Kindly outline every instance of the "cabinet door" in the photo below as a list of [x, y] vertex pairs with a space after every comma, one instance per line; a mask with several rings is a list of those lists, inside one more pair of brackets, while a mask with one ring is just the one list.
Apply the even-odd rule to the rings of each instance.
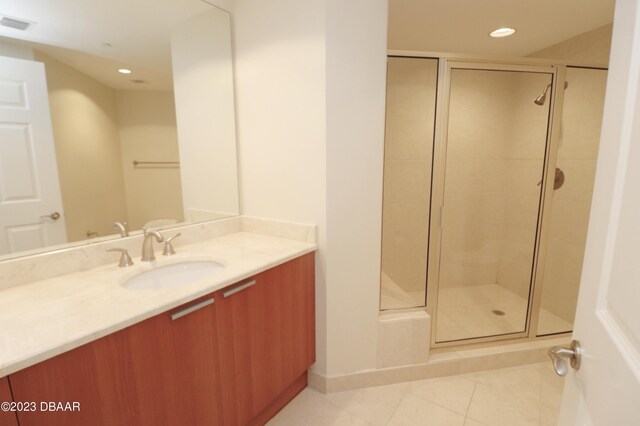
[[[80, 402], [80, 412], [39, 412], [18, 414], [20, 426], [39, 425], [136, 425], [221, 424], [221, 418], [215, 316], [214, 305], [208, 305], [173, 321], [170, 314], [162, 314], [9, 376], [15, 401], [29, 401]], [[175, 313], [202, 302], [203, 298], [171, 311]]]
[[314, 358], [309, 342], [313, 338], [314, 318], [309, 315], [309, 306], [313, 304], [313, 254], [309, 254], [264, 272], [216, 294], [218, 314], [218, 333], [220, 344], [220, 362], [223, 367], [221, 374], [223, 386], [223, 414], [226, 425], [245, 425], [253, 419], [294, 382], [307, 371]]
[[[220, 385], [216, 328], [216, 315], [214, 305], [209, 303], [214, 300], [211, 295], [182, 306], [168, 314], [162, 314], [150, 321], [127, 329], [127, 337], [131, 355], [133, 382], [137, 388], [138, 419], [135, 424], [147, 425], [216, 425], [221, 423], [221, 412]], [[185, 314], [172, 320], [172, 315]], [[189, 313], [190, 309], [197, 309]]]
[[[18, 426], [17, 419], [15, 412], [0, 410], [0, 426]], [[0, 379], [0, 403], [12, 402], [12, 398], [7, 377], [5, 377]]]

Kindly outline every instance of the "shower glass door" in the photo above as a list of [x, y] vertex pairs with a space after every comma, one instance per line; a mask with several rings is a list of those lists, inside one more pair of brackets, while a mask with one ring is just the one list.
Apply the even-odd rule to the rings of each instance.
[[445, 93], [446, 111], [445, 136], [442, 154], [444, 158], [443, 184], [433, 203], [442, 205], [437, 274], [437, 294], [435, 302], [435, 343], [441, 343], [494, 336], [522, 334], [526, 332], [541, 201], [541, 183], [545, 167], [554, 67], [493, 68], [451, 62], [447, 68], [448, 89]]

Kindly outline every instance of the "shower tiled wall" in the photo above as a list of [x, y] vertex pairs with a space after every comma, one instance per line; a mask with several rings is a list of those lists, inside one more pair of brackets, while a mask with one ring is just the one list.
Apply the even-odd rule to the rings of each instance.
[[496, 283], [505, 212], [505, 203], [507, 167], [506, 148], [510, 140], [512, 107], [509, 94], [512, 90], [513, 82], [508, 74], [471, 70], [452, 70], [445, 179], [445, 197], [443, 215], [443, 230], [439, 284], [440, 288], [473, 286]]
[[445, 185], [445, 200], [440, 288], [487, 285], [497, 283], [520, 295], [528, 295], [540, 190], [537, 184], [541, 178], [547, 128], [548, 105], [538, 106], [532, 102], [551, 80], [548, 74], [538, 74], [470, 70], [453, 70], [452, 77]]
[[549, 102], [539, 106], [533, 102], [551, 81], [551, 74], [514, 71], [463, 69], [451, 70], [451, 83], [446, 150], [444, 202], [438, 300], [435, 338], [437, 342], [520, 332], [524, 331], [527, 311], [526, 297], [529, 292], [541, 187], [537, 185], [542, 176], [546, 143]]
[[[574, 318], [583, 260], [599, 142], [607, 74], [604, 70], [576, 68], [568, 68], [566, 78], [569, 84], [566, 90], [561, 124], [557, 166], [565, 172], [565, 184], [553, 193], [551, 204], [551, 221], [542, 288], [542, 308], [571, 323]], [[568, 330], [540, 327], [539, 334], [559, 332]]]
[[[456, 77], [455, 69], [452, 76], [451, 102], [447, 151], [440, 288], [481, 286], [497, 284], [526, 300], [530, 293], [532, 265], [534, 255], [542, 176], [549, 115], [550, 93], [544, 106], [536, 105], [533, 101], [551, 80], [549, 74], [484, 72], [477, 71]], [[541, 322], [539, 334], [567, 331], [574, 317], [587, 232], [606, 81], [606, 71], [591, 69], [569, 68], [561, 126], [557, 166], [565, 172], [565, 184], [554, 192], [546, 211], [550, 221], [547, 251], [543, 276], [542, 310], [564, 321]], [[524, 331], [524, 316], [521, 324]]]
[[383, 204], [382, 265], [382, 309], [403, 308], [425, 305], [426, 269], [431, 173], [438, 60], [432, 59], [402, 58], [388, 58], [388, 69]]
[[548, 119], [550, 99], [549, 94], [544, 105], [537, 105], [533, 101], [551, 81], [548, 74], [519, 73], [515, 80], [511, 97], [513, 108], [511, 118], [511, 138], [508, 151], [507, 166], [507, 186], [505, 208], [504, 234], [500, 251], [500, 263], [496, 283], [526, 299], [529, 294], [541, 189], [538, 184], [542, 177], [548, 126]]

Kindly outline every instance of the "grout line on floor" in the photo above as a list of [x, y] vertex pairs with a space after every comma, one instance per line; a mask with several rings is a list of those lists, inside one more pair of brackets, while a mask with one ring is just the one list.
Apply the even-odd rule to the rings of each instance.
[[473, 380], [474, 384], [474, 387], [466, 409], [464, 419], [464, 423], [466, 424], [468, 417], [469, 410], [471, 406], [475, 393], [478, 383], [476, 380]]
[[408, 385], [402, 396], [397, 403], [392, 412], [387, 422], [386, 421], [386, 425], [389, 425], [394, 416], [402, 402], [409, 394], [409, 390], [412, 382], [408, 382]]
[[[424, 398], [419, 395], [414, 394], [407, 392], [403, 399], [408, 395], [426, 402], [437, 406], [457, 415], [463, 415], [448, 407], [441, 404], [437, 402]], [[447, 378], [446, 376], [444, 377], [438, 377], [427, 379], [420, 379], [412, 381], [408, 383], [413, 383], [421, 381], [426, 381], [435, 380], [443, 378]], [[470, 381], [474, 382], [474, 388], [472, 392], [471, 398], [473, 397], [473, 393], [475, 392], [475, 388], [477, 383], [473, 380], [468, 378], [463, 375], [459, 375], [460, 377]], [[470, 400], [464, 415], [466, 420], [466, 413], [467, 413], [471, 403], [471, 399]], [[451, 377], [457, 377], [455, 376], [448, 376]]]

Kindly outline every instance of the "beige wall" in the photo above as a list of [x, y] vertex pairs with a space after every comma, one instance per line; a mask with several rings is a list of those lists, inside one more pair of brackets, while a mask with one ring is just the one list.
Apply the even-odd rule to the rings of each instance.
[[111, 89], [53, 58], [36, 51], [35, 59], [45, 64], [62, 197], [69, 241], [86, 240], [88, 231], [104, 235], [113, 234], [112, 221], [117, 220], [126, 220], [127, 215], [117, 120], [115, 95]]
[[[570, 322], [574, 319], [583, 261], [598, 150], [606, 84], [607, 72], [602, 70], [568, 68], [566, 78], [569, 84], [565, 92], [557, 166], [565, 172], [565, 184], [554, 192], [551, 207], [550, 229], [543, 281], [542, 308]], [[558, 332], [567, 330], [543, 330], [543, 332]]]
[[205, 2], [221, 9], [225, 10], [229, 12], [233, 12], [233, 8], [234, 0], [208, 0]]
[[507, 165], [507, 147], [510, 140], [511, 126], [511, 99], [509, 95], [514, 83], [508, 74], [483, 71], [452, 70], [448, 133], [442, 232], [441, 258], [439, 287], [443, 288], [492, 284], [496, 282], [500, 246], [503, 231]]
[[571, 62], [582, 62], [606, 67], [609, 61], [611, 40], [613, 24], [609, 24], [589, 32], [584, 33], [559, 43], [529, 54], [528, 56], [537, 58], [556, 59]]
[[385, 101], [387, 0], [327, 0], [326, 5], [326, 113], [327, 147], [326, 169], [327, 185], [327, 346], [329, 373], [334, 374], [375, 368], [377, 361], [377, 342], [380, 289], [380, 257]]
[[193, 218], [193, 210], [201, 215], [206, 212], [213, 218], [239, 214], [236, 130], [230, 19], [230, 14], [216, 8], [212, 9], [189, 20], [173, 30], [171, 43], [176, 111], [180, 144], [179, 145], [181, 166], [180, 172], [185, 213], [187, 219]]
[[325, 49], [324, 7], [321, 3], [310, 0], [275, 0], [268, 2], [257, 0], [237, 0], [234, 5], [233, 23], [234, 33], [234, 57], [237, 111], [240, 189], [242, 214], [318, 225], [320, 251], [316, 258], [316, 295], [317, 361], [315, 369], [322, 374], [327, 373], [327, 286], [325, 256], [326, 248], [326, 169], [325, 88]]
[[33, 60], [34, 58], [34, 52], [32, 48], [23, 45], [18, 42], [0, 36], [0, 56], [5, 56], [12, 57], [20, 59]]
[[183, 211], [179, 167], [133, 167], [132, 160], [155, 161], [179, 161], [174, 101], [172, 92], [138, 91], [115, 91], [57, 60], [37, 51], [35, 59], [45, 63], [63, 203], [66, 217], [67, 233], [70, 241], [86, 239], [88, 231], [97, 233], [101, 236], [115, 234], [112, 224], [115, 220], [127, 222], [130, 230], [140, 229], [146, 222], [155, 219], [183, 220]]
[[180, 168], [172, 166], [133, 166], [133, 161], [179, 161], [177, 133], [173, 92], [157, 91], [115, 91], [125, 191], [126, 195], [127, 217], [130, 229], [140, 229], [146, 222], [156, 219], [173, 219], [179, 221], [183, 221], [183, 208], [180, 181]]
[[432, 160], [438, 60], [429, 59], [404, 58], [389, 58], [387, 73], [386, 122], [385, 135], [382, 247], [382, 290], [381, 309], [393, 309], [423, 306], [425, 302], [431, 170]]
[[317, 363], [313, 369], [320, 374], [329, 376], [376, 368], [380, 272], [380, 245], [386, 48], [387, 2], [366, 0], [317, 2], [310, 0], [237, 0], [233, 7], [241, 195], [243, 214], [318, 224], [320, 250], [317, 257], [316, 286]]

